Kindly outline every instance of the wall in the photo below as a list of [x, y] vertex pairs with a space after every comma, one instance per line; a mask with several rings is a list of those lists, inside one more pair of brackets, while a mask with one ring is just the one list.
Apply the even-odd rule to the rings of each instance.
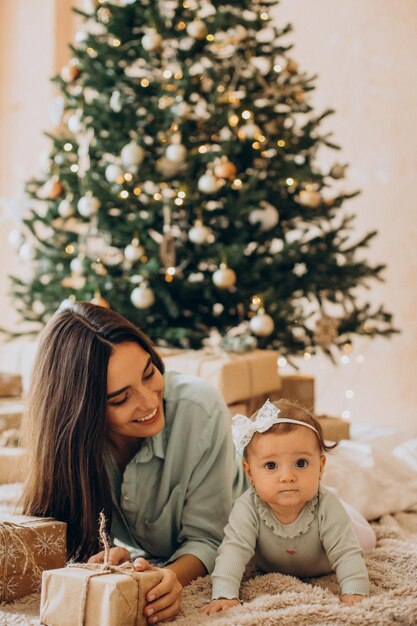
[[417, 325], [414, 317], [417, 304], [417, 229], [415, 189], [415, 177], [417, 170], [417, 67], [415, 61], [417, 57], [417, 4], [411, 0], [377, 0], [338, 2], [330, 0], [317, 0], [313, 3], [300, 0], [282, 0], [273, 12], [278, 23], [292, 22], [295, 31], [287, 38], [296, 45], [291, 56], [311, 74], [318, 74], [317, 89], [312, 99], [318, 111], [332, 106], [337, 113], [328, 119], [326, 128], [333, 131], [336, 142], [342, 146], [342, 152], [335, 155], [337, 160], [350, 163], [346, 185], [350, 189], [361, 188], [362, 194], [345, 206], [357, 215], [355, 236], [376, 228], [380, 232], [373, 242], [368, 257], [371, 261], [387, 263], [384, 284], [374, 286], [366, 296], [373, 303], [383, 302], [395, 315], [395, 323], [403, 332], [391, 340], [359, 341], [348, 361], [333, 368], [325, 358], [299, 362], [302, 371], [316, 375], [319, 410], [337, 414], [348, 411], [354, 424], [364, 423], [402, 425], [417, 435], [417, 390], [415, 369], [417, 352]]
[[[296, 30], [288, 38], [295, 43], [294, 58], [308, 71], [319, 76], [313, 102], [318, 110], [333, 106], [337, 113], [326, 124], [343, 148], [339, 160], [350, 163], [347, 187], [362, 189], [362, 195], [348, 204], [356, 215], [357, 235], [375, 228], [380, 231], [369, 254], [369, 260], [387, 262], [386, 283], [374, 286], [367, 296], [374, 302], [384, 302], [395, 315], [395, 321], [403, 333], [390, 341], [358, 342], [347, 363], [334, 368], [324, 357], [300, 362], [301, 371], [317, 376], [318, 410], [336, 414], [349, 411], [353, 424], [368, 423], [402, 425], [417, 434], [417, 388], [414, 371], [417, 348], [417, 328], [414, 319], [417, 302], [417, 226], [413, 180], [417, 165], [416, 140], [417, 80], [415, 59], [417, 55], [417, 4], [412, 0], [351, 0], [343, 3], [330, 0], [283, 0], [273, 11], [278, 23], [292, 22]], [[42, 0], [42, 12], [37, 3], [20, 0], [0, 0], [0, 197], [13, 197], [27, 178], [36, 173], [39, 154], [48, 145], [41, 133], [49, 127], [48, 107], [54, 92], [48, 78], [61, 68], [68, 55], [66, 45], [76, 28], [68, 0]], [[13, 322], [13, 306], [6, 298], [7, 276], [17, 264], [17, 257], [7, 242], [7, 236], [13, 225], [11, 220], [4, 221], [4, 208], [0, 215], [0, 294], [3, 305], [0, 311], [0, 325]]]

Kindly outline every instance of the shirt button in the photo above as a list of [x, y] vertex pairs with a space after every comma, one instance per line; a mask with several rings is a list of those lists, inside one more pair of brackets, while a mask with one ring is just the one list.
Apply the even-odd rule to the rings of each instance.
[[123, 500], [128, 501], [130, 500], [130, 497], [126, 495], [123, 495]]

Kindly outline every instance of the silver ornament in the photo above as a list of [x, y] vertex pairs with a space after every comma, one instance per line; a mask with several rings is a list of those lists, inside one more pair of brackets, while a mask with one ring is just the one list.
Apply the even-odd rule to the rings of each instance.
[[141, 284], [132, 291], [131, 296], [131, 300], [134, 306], [139, 309], [144, 309], [148, 308], [154, 304], [155, 298], [153, 291], [145, 284]]
[[266, 337], [272, 334], [274, 327], [274, 321], [272, 317], [265, 313], [261, 310], [250, 320], [249, 324], [251, 331], [256, 335], [260, 337]]

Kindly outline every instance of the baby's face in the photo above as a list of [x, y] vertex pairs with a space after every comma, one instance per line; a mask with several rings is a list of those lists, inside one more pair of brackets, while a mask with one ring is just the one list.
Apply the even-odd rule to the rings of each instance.
[[321, 453], [317, 437], [311, 429], [301, 426], [287, 433], [273, 431], [255, 435], [247, 449], [244, 467], [247, 474], [260, 498], [269, 505], [278, 518], [285, 522], [290, 518], [295, 519], [303, 508], [304, 504], [313, 498], [317, 492], [321, 475], [325, 464], [325, 456]]

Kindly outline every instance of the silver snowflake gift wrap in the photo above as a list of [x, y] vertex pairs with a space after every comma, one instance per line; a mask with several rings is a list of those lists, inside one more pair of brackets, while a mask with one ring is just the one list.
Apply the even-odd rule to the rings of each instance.
[[0, 602], [8, 602], [40, 590], [42, 571], [62, 567], [66, 564], [66, 524], [49, 518], [42, 518], [18, 515], [12, 515], [0, 514]]

